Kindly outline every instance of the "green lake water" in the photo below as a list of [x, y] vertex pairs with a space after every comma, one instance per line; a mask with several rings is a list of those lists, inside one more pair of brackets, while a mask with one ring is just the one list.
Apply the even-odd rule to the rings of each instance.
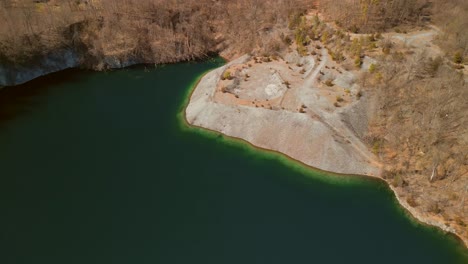
[[308, 170], [278, 155], [255, 150], [245, 144], [197, 129], [187, 128], [180, 115], [190, 87], [201, 74], [220, 65], [221, 61], [214, 61], [169, 65], [157, 68], [144, 66], [102, 73], [72, 70], [46, 76], [24, 85], [0, 90], [0, 263], [63, 264], [105, 263], [152, 264], [179, 263], [189, 264], [310, 263], [468, 263], [466, 250], [452, 237], [432, 228], [420, 225], [411, 220], [397, 204], [392, 194], [384, 184], [366, 179], [330, 176]]

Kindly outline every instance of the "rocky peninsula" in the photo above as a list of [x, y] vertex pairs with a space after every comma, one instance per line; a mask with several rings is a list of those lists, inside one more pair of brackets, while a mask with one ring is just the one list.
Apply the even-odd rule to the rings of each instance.
[[[354, 76], [343, 76], [340, 81], [341, 86], [353, 91], [346, 95], [343, 88], [336, 85], [327, 89], [317, 89], [317, 78], [327, 61], [327, 53], [323, 52], [323, 60], [319, 64], [312, 58], [302, 58], [295, 54], [290, 54], [289, 61], [282, 60], [258, 63], [265, 58], [241, 57], [218, 69], [209, 73], [202, 79], [193, 93], [186, 111], [187, 121], [193, 125], [217, 131], [229, 136], [244, 139], [256, 146], [281, 152], [310, 166], [329, 171], [346, 174], [358, 174], [376, 176], [380, 175], [380, 167], [375, 157], [356, 136], [354, 131], [358, 131], [367, 122], [365, 114], [367, 106], [366, 98], [354, 99], [357, 92], [350, 82]], [[343, 102], [343, 106], [339, 108], [334, 106], [332, 100], [337, 96], [347, 97], [350, 102]], [[223, 75], [233, 75], [231, 81], [229, 76], [222, 80]]]

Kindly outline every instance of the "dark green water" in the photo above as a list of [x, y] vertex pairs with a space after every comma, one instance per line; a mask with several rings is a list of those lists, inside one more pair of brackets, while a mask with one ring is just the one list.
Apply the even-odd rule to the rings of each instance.
[[242, 144], [229, 144], [221, 137], [204, 134], [198, 130], [183, 129], [178, 115], [190, 84], [202, 73], [222, 63], [213, 61], [204, 63], [171, 65], [146, 71], [142, 67], [105, 73], [86, 72], [73, 70], [47, 76], [22, 86], [4, 90], [0, 92], [0, 250], [0, 263], [62, 264], [67, 263], [236, 263], [467, 263], [466, 251], [451, 237], [431, 228], [421, 226], [409, 220], [396, 204], [392, 195], [384, 185], [366, 180], [343, 180], [292, 168], [272, 156], [247, 148]]

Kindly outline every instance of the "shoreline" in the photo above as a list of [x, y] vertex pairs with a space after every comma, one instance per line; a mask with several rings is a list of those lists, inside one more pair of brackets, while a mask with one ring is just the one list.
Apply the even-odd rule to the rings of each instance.
[[[320, 180], [327, 180], [328, 182], [343, 183], [345, 179], [350, 180], [358, 178], [371, 181], [382, 182], [391, 190], [396, 200], [400, 207], [415, 223], [430, 227], [435, 227], [440, 231], [451, 236], [463, 245], [465, 249], [468, 249], [468, 238], [464, 238], [455, 231], [431, 218], [423, 216], [412, 207], [398, 195], [397, 191], [387, 180], [375, 175], [351, 174], [339, 173], [311, 166], [280, 151], [264, 148], [256, 145], [242, 138], [227, 135], [221, 132], [203, 127], [194, 125], [189, 123], [186, 116], [186, 110], [198, 85], [207, 74], [216, 69], [212, 69], [202, 73], [188, 87], [185, 93], [177, 115], [180, 122], [179, 123], [182, 129], [192, 130], [200, 130], [197, 132], [210, 133], [214, 136], [223, 136], [225, 140], [231, 141], [228, 144], [234, 144], [238, 146], [246, 146], [252, 151], [265, 153], [274, 158], [293, 169], [303, 171], [305, 177], [310, 177], [314, 172], [325, 176], [327, 179], [320, 177]], [[232, 61], [220, 56], [217, 56], [228, 63]], [[146, 64], [135, 64], [127, 67], [137, 66]], [[10, 88], [15, 86], [6, 86], [5, 88]], [[46, 74], [37, 78], [39, 78], [50, 74]]]
[[[204, 77], [216, 68], [205, 72], [195, 79], [193, 83], [189, 85], [183, 100], [178, 114], [177, 115], [182, 129], [192, 130], [198, 130], [199, 133], [203, 132], [215, 135], [221, 135], [226, 141], [226, 139], [239, 146], [243, 145], [258, 153], [263, 152], [270, 155], [287, 166], [292, 167], [296, 164], [296, 169], [300, 168], [307, 172], [315, 172], [323, 175], [326, 177], [332, 177], [336, 180], [342, 181], [345, 178], [356, 178], [384, 183], [387, 188], [392, 192], [395, 199], [403, 213], [409, 218], [409, 220], [419, 225], [436, 229], [446, 235], [447, 235], [456, 240], [463, 246], [465, 250], [468, 249], [468, 239], [465, 239], [454, 230], [440, 223], [438, 223], [434, 220], [423, 216], [399, 197], [397, 190], [388, 181], [381, 177], [374, 175], [350, 174], [339, 173], [318, 168], [307, 164], [300, 160], [294, 158], [280, 151], [270, 149], [258, 146], [245, 139], [239, 137], [231, 136], [219, 131], [192, 124], [188, 121], [186, 111], [191, 101], [194, 92]], [[226, 62], [230, 62], [224, 58], [223, 58]]]

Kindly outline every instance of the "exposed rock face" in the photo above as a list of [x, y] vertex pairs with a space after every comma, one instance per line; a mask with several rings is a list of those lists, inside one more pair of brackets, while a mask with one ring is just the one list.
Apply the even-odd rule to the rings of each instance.
[[[300, 89], [310, 89], [310, 86], [290, 90], [289, 92], [303, 96], [300, 100], [305, 100], [307, 111], [293, 111], [280, 108], [272, 108], [268, 109], [247, 104], [227, 104], [216, 100], [217, 87], [223, 73], [229, 67], [245, 63], [250, 58], [244, 56], [223, 67], [217, 69], [204, 76], [192, 94], [189, 105], [186, 109], [186, 117], [188, 122], [193, 125], [217, 131], [229, 136], [243, 139], [256, 146], [281, 152], [308, 165], [324, 170], [346, 174], [379, 175], [380, 169], [373, 156], [362, 143], [341, 119], [341, 110], [329, 112], [314, 106], [314, 95], [304, 99], [304, 93]], [[267, 88], [268, 83], [264, 83]]]
[[[40, 57], [35, 60], [28, 63], [28, 65], [22, 65], [0, 64], [0, 87], [5, 86], [12, 86], [24, 83], [41, 76], [66, 69], [79, 67], [86, 63], [85, 59], [83, 59], [85, 55], [72, 49], [61, 49], [47, 55]], [[122, 68], [141, 63], [145, 63], [144, 61], [135, 59], [122, 59], [117, 56], [105, 56], [97, 65], [93, 66], [100, 69], [108, 68], [113, 69]]]
[[369, 99], [366, 95], [360, 99], [359, 103], [351, 105], [348, 109], [340, 112], [341, 120], [346, 123], [351, 130], [360, 138], [364, 138], [366, 135], [368, 130], [370, 114], [372, 110], [372, 106], [370, 104]]
[[62, 70], [79, 66], [80, 60], [79, 55], [75, 51], [67, 49], [63, 49], [39, 58], [35, 62], [31, 62], [28, 66], [20, 65], [4, 65], [0, 64], [0, 86], [11, 86], [21, 84], [43, 75]]

